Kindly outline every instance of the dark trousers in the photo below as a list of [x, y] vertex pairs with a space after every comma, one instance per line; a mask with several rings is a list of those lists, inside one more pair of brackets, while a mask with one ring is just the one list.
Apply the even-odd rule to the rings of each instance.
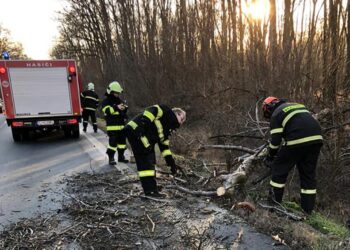
[[154, 148], [154, 145], [151, 144], [150, 146], [146, 148], [140, 139], [133, 133], [132, 129], [127, 126], [125, 130], [127, 138], [129, 142], [133, 152], [135, 159], [140, 180], [143, 189], [145, 194], [148, 194], [154, 192], [158, 192], [155, 168], [156, 160]]
[[86, 132], [86, 129], [88, 125], [89, 117], [91, 118], [91, 123], [92, 121], [94, 131], [96, 132], [97, 130], [96, 113], [95, 111], [91, 110], [83, 109], [82, 115], [83, 119], [83, 127]]
[[124, 157], [124, 153], [126, 149], [126, 137], [124, 132], [122, 131], [124, 130], [117, 130], [113, 131], [107, 131], [107, 133], [109, 137], [109, 144], [107, 149], [107, 153], [110, 158], [114, 158], [115, 152], [118, 151], [118, 159], [120, 160], [118, 161], [126, 159]]
[[310, 213], [314, 209], [316, 193], [316, 170], [317, 162], [322, 145], [323, 144], [313, 144], [309, 145], [294, 147], [283, 146], [277, 154], [277, 156], [272, 166], [272, 176], [270, 184], [273, 190], [275, 200], [281, 204], [285, 185], [289, 171], [296, 165], [299, 171], [301, 191], [300, 193], [301, 197], [301, 206], [305, 212]]

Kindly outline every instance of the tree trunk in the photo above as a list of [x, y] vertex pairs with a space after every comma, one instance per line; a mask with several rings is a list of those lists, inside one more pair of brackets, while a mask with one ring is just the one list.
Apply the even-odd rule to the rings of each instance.
[[350, 0], [348, 0], [347, 3], [347, 10], [346, 8], [347, 16], [347, 25], [346, 42], [347, 46], [346, 63], [346, 69], [345, 86], [345, 90], [348, 91], [350, 90]]
[[282, 82], [287, 83], [287, 84], [291, 82], [290, 60], [290, 56], [294, 34], [293, 27], [293, 7], [291, 1], [292, 0], [284, 0], [284, 17], [283, 36], [282, 47], [283, 45], [282, 63], [282, 67], [281, 74], [279, 79], [281, 82], [276, 86], [278, 86], [277, 90], [278, 94], [281, 94], [286, 92], [280, 88]]
[[328, 80], [326, 81], [327, 85], [326, 93], [326, 102], [330, 104], [335, 108], [336, 106], [337, 79], [338, 65], [337, 55], [338, 53], [338, 0], [329, 0], [329, 20], [330, 42], [330, 56], [329, 73], [327, 74]]
[[275, 84], [277, 75], [277, 69], [278, 71], [277, 65], [278, 51], [277, 42], [276, 21], [276, 0], [270, 0], [270, 18], [269, 35], [270, 55], [270, 68], [271, 72], [270, 77], [268, 88], [271, 89], [274, 84]]

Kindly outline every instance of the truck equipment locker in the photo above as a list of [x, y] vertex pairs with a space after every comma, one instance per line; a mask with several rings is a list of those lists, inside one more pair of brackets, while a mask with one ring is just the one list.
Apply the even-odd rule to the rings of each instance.
[[74, 60], [47, 60], [43, 61], [29, 60], [0, 60], [0, 76], [2, 93], [7, 123], [11, 128], [14, 141], [20, 141], [30, 131], [48, 131], [62, 129], [67, 137], [79, 138], [79, 123], [81, 119], [80, 92], [76, 64]]

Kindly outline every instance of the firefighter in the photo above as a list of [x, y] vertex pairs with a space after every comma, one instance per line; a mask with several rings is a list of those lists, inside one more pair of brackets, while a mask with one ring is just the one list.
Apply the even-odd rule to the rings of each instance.
[[107, 88], [106, 97], [102, 102], [102, 111], [105, 117], [107, 133], [109, 137], [109, 144], [107, 148], [107, 153], [109, 160], [109, 165], [115, 165], [117, 164], [114, 158], [115, 152], [118, 151], [118, 162], [122, 162], [126, 163], [129, 161], [125, 159], [124, 153], [126, 149], [126, 138], [122, 131], [124, 127], [127, 116], [127, 111], [128, 107], [125, 102], [120, 99], [120, 95], [123, 91], [122, 86], [116, 81], [112, 81]]
[[288, 103], [284, 100], [274, 97], [269, 97], [264, 100], [262, 108], [264, 117], [270, 121], [270, 143], [268, 147], [268, 154], [265, 160], [266, 164], [271, 167], [272, 175], [270, 183], [271, 187], [271, 194], [276, 202], [281, 203], [286, 182], [289, 171], [296, 165], [299, 171], [301, 190], [300, 194], [301, 198], [301, 207], [308, 215], [313, 211], [316, 197], [316, 167], [318, 159], [323, 142], [320, 125], [304, 105], [296, 103]]
[[95, 91], [94, 90], [94, 83], [90, 82], [87, 86], [87, 90], [83, 91], [81, 94], [81, 103], [83, 111], [82, 113], [83, 119], [83, 131], [86, 132], [88, 124], [89, 118], [90, 117], [93, 127], [94, 132], [97, 133], [96, 111], [97, 108], [99, 103], [99, 98]]
[[164, 105], [154, 105], [145, 109], [144, 112], [129, 121], [124, 130], [128, 140], [132, 148], [136, 162], [138, 173], [145, 195], [160, 197], [164, 197], [164, 194], [159, 193], [156, 181], [155, 165], [156, 161], [154, 147], [157, 143], [161, 152], [167, 164], [171, 168], [171, 172], [175, 175], [179, 167], [175, 163], [173, 156], [169, 148], [169, 137], [172, 131], [176, 129], [186, 121], [186, 112], [179, 108], [174, 108], [172, 109]]

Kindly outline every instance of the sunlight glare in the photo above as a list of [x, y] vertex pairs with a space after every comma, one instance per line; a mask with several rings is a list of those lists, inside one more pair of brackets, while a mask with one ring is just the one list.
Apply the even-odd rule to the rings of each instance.
[[247, 16], [251, 17], [251, 18], [256, 20], [260, 20], [268, 18], [270, 5], [268, 0], [250, 0], [252, 1], [247, 1], [244, 10]]

